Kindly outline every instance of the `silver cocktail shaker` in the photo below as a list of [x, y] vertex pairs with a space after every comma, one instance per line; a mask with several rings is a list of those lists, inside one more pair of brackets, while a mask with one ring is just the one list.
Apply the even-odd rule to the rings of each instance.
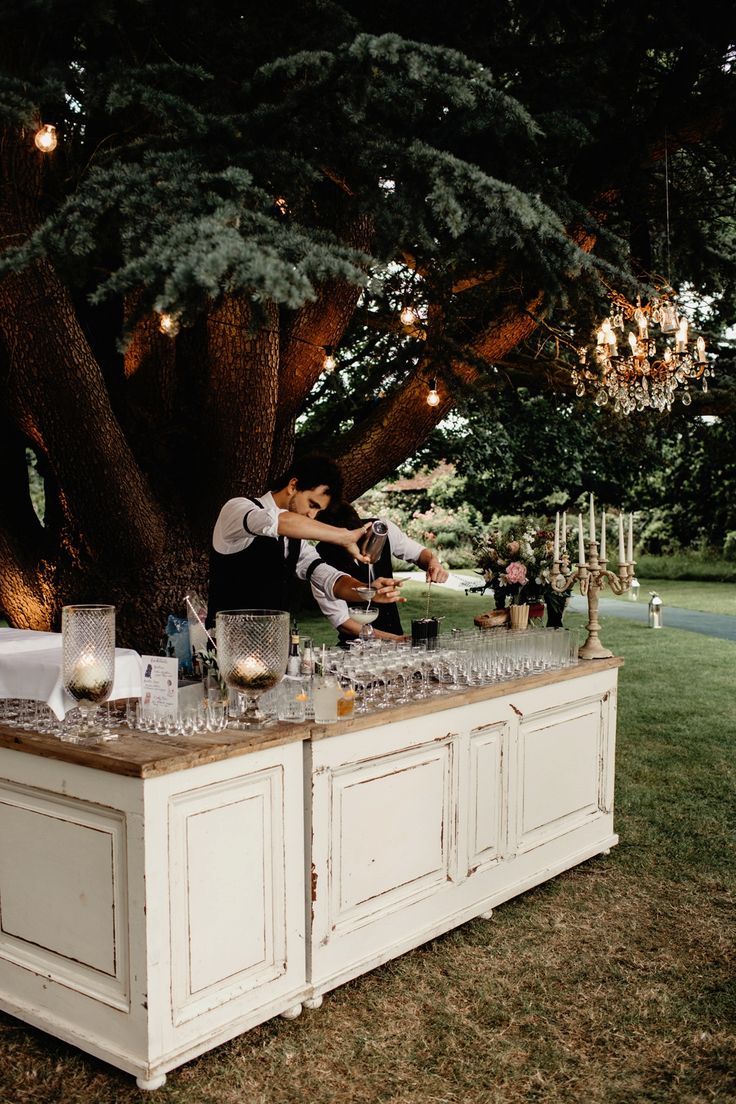
[[374, 520], [371, 524], [371, 526], [359, 540], [359, 548], [362, 554], [368, 557], [368, 561], [372, 564], [376, 563], [379, 558], [388, 537], [388, 526], [386, 522], [381, 520]]

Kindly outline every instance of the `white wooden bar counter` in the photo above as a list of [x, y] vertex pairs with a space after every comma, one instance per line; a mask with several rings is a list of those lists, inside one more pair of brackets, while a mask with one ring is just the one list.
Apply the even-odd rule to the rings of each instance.
[[613, 806], [617, 669], [622, 660], [610, 659], [428, 700], [323, 727], [284, 725], [251, 734], [229, 732], [169, 740], [132, 732], [100, 748], [81, 748], [38, 734], [0, 726], [0, 1008], [135, 1075], [141, 1088], [156, 1089], [170, 1069], [273, 1016], [298, 1014], [301, 1004], [318, 1007], [323, 993], [614, 845]]

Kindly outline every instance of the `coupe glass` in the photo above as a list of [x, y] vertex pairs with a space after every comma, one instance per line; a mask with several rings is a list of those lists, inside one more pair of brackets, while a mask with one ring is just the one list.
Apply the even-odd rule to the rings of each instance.
[[349, 617], [361, 625], [360, 635], [360, 639], [364, 640], [370, 640], [375, 637], [375, 633], [372, 627], [372, 623], [377, 619], [379, 612], [378, 608], [374, 607], [348, 607]]
[[231, 727], [240, 728], [262, 727], [270, 719], [258, 709], [258, 699], [261, 694], [277, 685], [284, 677], [288, 656], [290, 636], [290, 617], [288, 612], [268, 609], [219, 611], [216, 616], [216, 636], [219, 671], [228, 687], [236, 692], [238, 703], [237, 717], [231, 722]]
[[83, 744], [95, 744], [107, 738], [104, 730], [95, 723], [96, 708], [109, 697], [114, 679], [115, 657], [115, 607], [111, 605], [92, 604], [88, 605], [70, 605], [62, 607], [62, 675], [64, 688], [78, 704], [80, 722], [63, 734], [66, 741]]

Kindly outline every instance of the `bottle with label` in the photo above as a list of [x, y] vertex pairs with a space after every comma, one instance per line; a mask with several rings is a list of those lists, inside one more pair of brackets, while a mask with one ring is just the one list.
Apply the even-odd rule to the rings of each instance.
[[292, 627], [288, 659], [287, 661], [286, 674], [289, 677], [299, 677], [301, 672], [300, 641], [298, 627], [295, 623]]
[[307, 699], [305, 707], [305, 715], [307, 719], [314, 719], [313, 686], [313, 679], [315, 671], [315, 659], [312, 640], [309, 638], [305, 638], [301, 655], [300, 670], [303, 680], [303, 686], [307, 695]]
[[291, 630], [289, 650], [285, 675], [278, 689], [277, 714], [279, 720], [297, 723], [305, 719], [305, 710], [306, 696], [300, 671], [301, 660], [299, 645], [300, 641], [298, 626], [294, 623]]

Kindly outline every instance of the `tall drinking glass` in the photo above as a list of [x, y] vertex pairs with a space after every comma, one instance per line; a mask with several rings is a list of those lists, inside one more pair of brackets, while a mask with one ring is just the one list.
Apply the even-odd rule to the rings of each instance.
[[77, 701], [81, 719], [79, 723], [63, 734], [66, 741], [83, 744], [94, 744], [105, 740], [105, 731], [95, 723], [96, 708], [109, 697], [114, 679], [115, 655], [115, 609], [114, 605], [90, 604], [86, 605], [69, 605], [62, 608], [62, 674], [64, 689]]
[[258, 709], [258, 699], [261, 694], [277, 685], [285, 675], [290, 639], [290, 618], [288, 612], [264, 609], [219, 611], [216, 616], [216, 635], [218, 662], [220, 673], [228, 687], [237, 693], [238, 715], [229, 725], [235, 728], [261, 727], [271, 720]]

